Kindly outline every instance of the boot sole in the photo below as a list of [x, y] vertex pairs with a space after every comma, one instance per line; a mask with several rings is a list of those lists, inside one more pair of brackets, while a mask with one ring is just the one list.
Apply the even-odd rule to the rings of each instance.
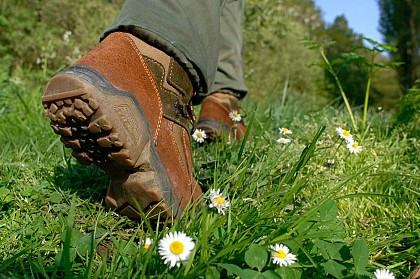
[[122, 214], [137, 218], [141, 216], [137, 209], [139, 205], [144, 213], [156, 216], [163, 211], [166, 217], [179, 210], [169, 205], [175, 201], [167, 174], [155, 148], [153, 134], [144, 113], [136, 99], [131, 93], [117, 89], [97, 71], [88, 67], [76, 65], [66, 69], [55, 76], [47, 85], [42, 98], [45, 116], [51, 119], [51, 126], [55, 133], [59, 134], [65, 146], [72, 149], [72, 154], [81, 164], [96, 165], [104, 170], [110, 178], [112, 183], [124, 186], [125, 180], [132, 176], [129, 187], [135, 186], [137, 192], [141, 194], [141, 200], [131, 201], [129, 196], [124, 202], [114, 200], [113, 193], [109, 191], [106, 200], [107, 205]]

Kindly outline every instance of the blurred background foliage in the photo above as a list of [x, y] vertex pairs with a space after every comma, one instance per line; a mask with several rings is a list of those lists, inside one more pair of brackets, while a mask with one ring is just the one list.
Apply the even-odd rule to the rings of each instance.
[[380, 24], [379, 31], [383, 34], [384, 42], [397, 48], [396, 52], [391, 54], [391, 59], [405, 62], [398, 69], [400, 85], [404, 88], [412, 88], [420, 77], [420, 1], [416, 0], [377, 0], [380, 8]]
[[0, 0], [0, 59], [8, 61], [9, 72], [20, 67], [36, 70], [46, 68], [49, 76], [60, 69], [71, 64], [98, 43], [101, 32], [111, 23], [116, 16], [123, 2], [122, 0], [76, 0], [72, 1], [58, 0]]
[[[328, 73], [321, 67], [316, 66], [320, 59], [319, 53], [306, 47], [302, 41], [309, 38], [315, 41], [336, 41], [325, 50], [330, 61], [339, 61], [345, 53], [352, 52], [364, 43], [362, 37], [349, 28], [345, 16], [337, 17], [334, 23], [328, 26], [324, 23], [320, 11], [315, 5], [313, 0], [247, 0], [244, 21], [244, 58], [246, 78], [250, 91], [248, 99], [255, 101], [282, 98], [285, 94], [304, 99], [308, 106], [315, 109], [330, 103], [341, 105], [340, 94]], [[73, 1], [59, 0], [0, 0], [0, 52], [2, 81], [12, 79], [15, 71], [28, 70], [35, 75], [41, 73], [44, 81], [61, 69], [72, 64], [98, 42], [101, 33], [116, 17], [124, 0], [77, 0]], [[403, 94], [409, 90], [409, 84], [403, 76], [404, 70], [385, 68], [377, 72], [372, 80], [371, 105], [389, 110], [395, 109]], [[360, 105], [363, 101], [367, 78], [367, 68], [363, 64], [353, 63], [349, 65], [337, 63], [336, 68], [345, 91], [353, 105]], [[389, 25], [394, 27], [392, 34], [396, 37], [398, 25], [392, 25], [392, 16], [386, 14], [386, 9], [390, 7], [389, 1], [378, 0], [382, 11], [381, 24], [387, 43], [401, 47], [397, 39], [390, 39]], [[402, 60], [402, 55], [380, 55], [375, 58], [380, 64], [390, 59]], [[412, 1], [410, 5], [418, 7], [418, 2]]]

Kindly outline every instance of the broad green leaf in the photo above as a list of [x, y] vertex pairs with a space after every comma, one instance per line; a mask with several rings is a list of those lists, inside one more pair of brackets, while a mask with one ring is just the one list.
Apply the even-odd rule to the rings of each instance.
[[36, 217], [32, 223], [32, 226], [35, 227], [38, 233], [46, 235], [47, 233], [48, 235], [48, 231], [45, 225], [45, 223], [42, 217]]
[[242, 274], [241, 278], [248, 279], [262, 279], [264, 278], [262, 274], [260, 272], [250, 269], [244, 269], [243, 272], [243, 276]]
[[349, 259], [350, 259], [350, 252], [349, 248], [345, 245], [341, 243], [330, 243], [330, 244], [327, 249], [328, 249], [328, 252], [331, 258], [332, 259], [340, 261], [345, 261]]
[[48, 199], [48, 201], [49, 201], [55, 204], [61, 203], [62, 199], [62, 194], [56, 191], [55, 193], [54, 191]]
[[338, 212], [338, 209], [334, 200], [331, 200], [327, 202], [320, 208], [320, 219], [324, 221], [331, 220], [336, 220]]
[[234, 264], [220, 263], [218, 265], [225, 269], [229, 272], [238, 276], [242, 279], [254, 279], [261, 278], [261, 273], [250, 269], [244, 269], [244, 270]]
[[8, 190], [8, 189], [4, 187], [0, 187], [0, 199], [2, 199], [2, 200], [6, 198], [9, 194], [10, 192], [10, 190]]
[[212, 266], [210, 267], [206, 270], [205, 277], [207, 279], [218, 279], [220, 278], [220, 274], [216, 267]]
[[330, 274], [339, 279], [344, 278], [346, 270], [346, 268], [344, 265], [340, 264], [333, 260], [328, 260], [325, 264], [324, 268], [326, 272]]
[[280, 274], [282, 274], [282, 272], [278, 272], [274, 270], [268, 270], [262, 273], [263, 278], [270, 279], [281, 279], [284, 277]]
[[270, 270], [266, 271], [262, 274], [263, 278], [270, 279], [298, 279], [302, 278], [302, 274], [301, 270], [297, 269], [293, 269], [288, 267], [283, 267], [276, 270]]
[[369, 260], [368, 255], [368, 247], [366, 241], [363, 239], [359, 239], [361, 240], [356, 241], [353, 246], [351, 252], [352, 257], [353, 255], [354, 261], [354, 265], [357, 273], [363, 273], [364, 270], [367, 265]]
[[251, 244], [248, 249], [245, 253], [245, 260], [249, 267], [253, 268], [257, 268], [260, 272], [263, 269], [266, 264], [267, 260], [267, 253], [266, 249], [261, 246], [255, 244]]
[[345, 245], [341, 243], [333, 243], [319, 239], [315, 240], [315, 244], [319, 249], [325, 259], [327, 260], [331, 259], [340, 261], [344, 261], [350, 259], [350, 253], [349, 248]]
[[218, 265], [223, 268], [227, 270], [228, 272], [229, 273], [239, 275], [243, 272], [241, 268], [233, 264], [223, 263], [219, 263]]
[[[317, 248], [318, 250], [321, 254], [324, 259], [327, 260], [329, 259], [329, 257], [326, 245], [326, 241], [324, 241], [320, 239], [316, 239], [314, 248]], [[312, 252], [316, 253], [318, 252], [314, 251]]]
[[75, 247], [78, 253], [84, 256], [86, 255], [87, 251], [89, 251], [91, 247], [92, 241], [92, 237], [88, 235], [85, 235], [77, 240]]
[[1, 201], [4, 205], [5, 204], [9, 202], [14, 199], [13, 198], [11, 194], [10, 196], [10, 190], [4, 187], [0, 187], [0, 203]]

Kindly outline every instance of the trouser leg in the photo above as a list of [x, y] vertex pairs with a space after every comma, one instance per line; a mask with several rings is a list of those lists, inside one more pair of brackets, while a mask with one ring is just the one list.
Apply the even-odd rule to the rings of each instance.
[[195, 88], [195, 92], [203, 92], [194, 97], [193, 102], [197, 103], [205, 96], [213, 82], [219, 56], [220, 22], [221, 10], [225, 0], [136, 0], [127, 0], [115, 22], [103, 33], [102, 38], [115, 31], [121, 31], [130, 33], [165, 52], [176, 59], [188, 73]]
[[220, 26], [220, 45], [217, 69], [214, 81], [211, 86], [210, 92], [226, 92], [242, 99], [246, 94], [248, 90], [245, 84], [243, 74], [242, 49], [242, 25], [244, 9], [244, 0], [227, 0], [221, 13]]

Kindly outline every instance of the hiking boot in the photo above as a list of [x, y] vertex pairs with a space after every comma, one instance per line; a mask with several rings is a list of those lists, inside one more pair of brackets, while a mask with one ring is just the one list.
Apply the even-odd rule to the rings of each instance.
[[52, 78], [46, 86], [42, 98], [45, 115], [51, 119], [51, 126], [61, 139], [65, 146], [72, 149], [72, 153], [80, 163], [96, 165], [104, 170], [111, 180], [104, 203], [120, 214], [135, 218], [141, 218], [140, 209], [150, 218], [162, 217], [177, 218], [190, 202], [200, 197], [201, 190], [193, 178], [189, 125], [189, 121], [194, 118], [190, 101], [193, 94], [193, 89], [188, 75], [174, 59], [157, 49], [127, 33], [116, 32], [108, 36], [74, 65], [60, 72]]
[[240, 120], [238, 121], [234, 121], [235, 116], [239, 117], [234, 114], [239, 114], [239, 100], [234, 96], [224, 93], [217, 92], [208, 96], [203, 100], [198, 122], [197, 123], [197, 129], [203, 129], [210, 140], [215, 139], [220, 139], [224, 135], [229, 137], [229, 139], [237, 139], [239, 140], [243, 138], [246, 132], [246, 127], [242, 117], [239, 116]]

